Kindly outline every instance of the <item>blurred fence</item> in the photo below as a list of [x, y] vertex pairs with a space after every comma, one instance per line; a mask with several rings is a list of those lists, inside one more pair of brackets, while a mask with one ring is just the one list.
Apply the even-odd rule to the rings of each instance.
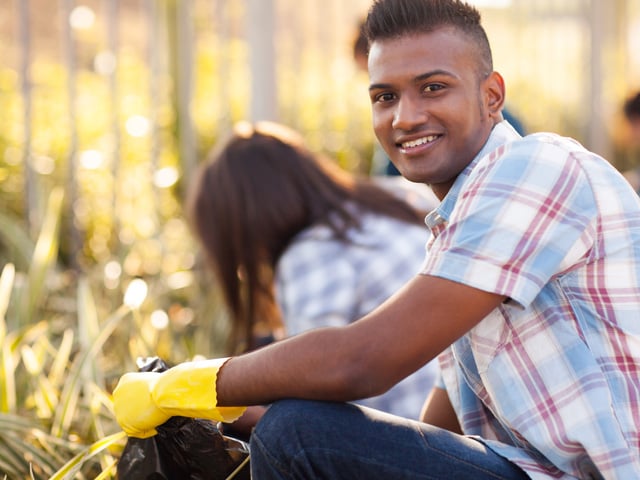
[[[0, 199], [8, 210], [25, 219], [31, 229], [40, 223], [48, 193], [54, 185], [66, 185], [67, 203], [63, 252], [69, 263], [106, 262], [115, 256], [131, 274], [143, 274], [190, 263], [183, 251], [169, 267], [159, 267], [188, 234], [181, 218], [181, 202], [193, 168], [224, 130], [239, 119], [276, 119], [302, 131], [314, 149], [326, 151], [348, 170], [367, 171], [373, 141], [365, 77], [353, 64], [350, 50], [357, 24], [368, 8], [369, 0], [1, 0], [2, 63], [0, 67]], [[640, 84], [640, 7], [640, 0], [477, 0], [494, 50], [496, 68], [507, 80], [507, 104], [529, 130], [553, 130], [574, 137], [625, 167], [630, 160], [619, 152], [618, 144], [624, 141], [619, 111], [622, 99]]]

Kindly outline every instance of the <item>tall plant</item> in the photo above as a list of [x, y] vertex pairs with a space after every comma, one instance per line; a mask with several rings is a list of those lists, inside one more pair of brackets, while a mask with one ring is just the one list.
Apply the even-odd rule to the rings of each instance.
[[58, 316], [47, 314], [44, 306], [50, 295], [47, 285], [56, 273], [57, 233], [62, 202], [62, 191], [53, 190], [44, 223], [32, 252], [28, 272], [19, 272], [13, 263], [6, 263], [0, 275], [0, 473], [12, 478], [95, 478], [96, 474], [111, 475], [124, 437], [123, 433], [107, 434], [116, 430], [102, 368], [99, 361], [102, 346], [129, 311], [125, 306], [116, 310], [102, 325], [98, 325], [93, 297], [86, 281], [82, 278], [77, 285], [77, 325], [70, 324]]

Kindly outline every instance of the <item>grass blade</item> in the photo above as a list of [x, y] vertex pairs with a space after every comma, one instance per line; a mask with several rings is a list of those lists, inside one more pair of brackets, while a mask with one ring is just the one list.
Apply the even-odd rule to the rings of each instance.
[[105, 322], [99, 334], [94, 340], [89, 348], [84, 350], [74, 361], [70, 369], [61, 398], [52, 429], [53, 436], [61, 436], [72, 420], [77, 399], [80, 393], [80, 380], [83, 367], [101, 348], [113, 332], [116, 327], [129, 311], [129, 307], [123, 305]]
[[0, 212], [0, 235], [2, 238], [2, 242], [10, 251], [12, 257], [12, 261], [21, 269], [26, 269], [30, 263], [34, 248], [34, 244], [26, 230], [23, 227], [20, 219]]
[[6, 315], [15, 278], [15, 268], [13, 264], [8, 263], [4, 267], [0, 276], [0, 382], [0, 412], [7, 412], [15, 410], [16, 398], [13, 363], [7, 353], [8, 346], [6, 344], [7, 338], [7, 332]]
[[40, 303], [45, 291], [45, 279], [48, 272], [57, 259], [58, 245], [58, 234], [64, 195], [61, 187], [56, 187], [51, 192], [47, 206], [47, 211], [43, 221], [43, 225], [35, 246], [29, 270], [28, 288], [22, 292], [22, 297], [20, 303], [20, 318], [23, 325], [31, 321], [36, 306]]
[[49, 480], [72, 480], [76, 478], [75, 476], [80, 470], [82, 466], [85, 462], [98, 454], [108, 447], [126, 438], [126, 434], [123, 432], [118, 432], [95, 442], [68, 461], [61, 469], [54, 473]]

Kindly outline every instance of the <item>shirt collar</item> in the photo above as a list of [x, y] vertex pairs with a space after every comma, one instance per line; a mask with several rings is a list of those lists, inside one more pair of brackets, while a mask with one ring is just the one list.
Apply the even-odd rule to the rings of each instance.
[[474, 158], [457, 177], [449, 191], [438, 207], [428, 214], [425, 219], [426, 225], [431, 229], [442, 223], [447, 221], [456, 203], [459, 194], [466, 180], [479, 161], [481, 159], [502, 145], [508, 142], [513, 141], [521, 137], [513, 127], [505, 120], [494, 126], [486, 142], [482, 148]]

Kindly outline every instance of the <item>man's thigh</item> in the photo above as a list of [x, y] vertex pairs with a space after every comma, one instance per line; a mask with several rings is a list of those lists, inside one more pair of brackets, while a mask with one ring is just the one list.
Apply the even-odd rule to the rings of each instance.
[[527, 475], [516, 466], [494, 453], [479, 442], [423, 423], [394, 416], [374, 410], [342, 403], [285, 400], [273, 404], [254, 430], [251, 441], [251, 461], [253, 478], [257, 480], [276, 479], [427, 479], [527, 479]]

